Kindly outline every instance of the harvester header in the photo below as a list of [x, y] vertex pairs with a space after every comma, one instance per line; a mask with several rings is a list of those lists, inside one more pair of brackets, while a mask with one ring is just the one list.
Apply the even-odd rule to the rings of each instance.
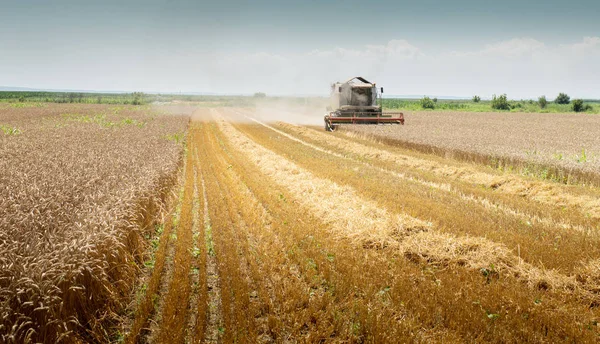
[[[404, 117], [402, 113], [398, 112], [390, 112], [382, 113], [381, 97], [383, 93], [383, 88], [378, 90], [376, 84], [370, 82], [362, 77], [358, 76], [341, 83], [337, 82], [331, 85], [330, 105], [327, 113], [324, 118], [325, 122], [325, 129], [328, 131], [334, 131], [338, 125], [347, 124], [404, 124]], [[380, 101], [378, 106], [378, 94]]]

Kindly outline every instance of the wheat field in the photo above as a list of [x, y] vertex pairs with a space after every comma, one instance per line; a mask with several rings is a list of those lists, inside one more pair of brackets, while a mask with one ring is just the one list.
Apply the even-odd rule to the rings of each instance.
[[0, 336], [5, 343], [40, 342], [108, 341], [108, 329], [118, 322], [129, 299], [148, 245], [145, 238], [159, 220], [159, 211], [175, 183], [182, 147], [175, 137], [182, 139], [189, 119], [184, 116], [166, 116], [153, 110], [127, 107], [53, 105], [49, 107], [2, 109], [1, 124], [19, 129], [16, 135], [0, 135]]
[[[253, 108], [202, 107], [191, 110], [189, 117], [167, 115], [157, 109], [107, 108], [55, 109], [51, 116], [15, 114], [7, 126], [19, 127], [21, 134], [2, 137], [3, 153], [19, 158], [2, 161], [13, 174], [0, 176], [12, 187], [2, 189], [2, 291], [2, 338], [8, 342], [34, 341], [155, 343], [438, 342], [597, 342], [600, 294], [600, 190], [592, 186], [560, 181], [405, 146], [349, 129], [330, 133], [314, 127], [261, 119]], [[36, 171], [25, 168], [33, 159], [48, 162]], [[107, 112], [102, 120], [90, 115], [101, 110]]]

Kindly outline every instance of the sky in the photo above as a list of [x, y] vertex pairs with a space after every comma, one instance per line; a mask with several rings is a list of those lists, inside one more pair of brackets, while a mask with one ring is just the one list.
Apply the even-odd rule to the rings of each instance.
[[81, 0], [0, 0], [0, 86], [81, 90], [243, 94], [262, 92], [272, 95], [328, 95], [330, 83], [360, 75], [384, 87], [387, 95], [471, 96], [476, 94], [484, 98], [504, 93], [513, 99], [531, 99], [545, 94], [550, 100], [562, 91], [576, 98], [600, 98], [600, 0], [517, 0], [393, 1], [319, 0], [291, 1], [256, 0], [252, 1], [150, 0], [91, 1]]

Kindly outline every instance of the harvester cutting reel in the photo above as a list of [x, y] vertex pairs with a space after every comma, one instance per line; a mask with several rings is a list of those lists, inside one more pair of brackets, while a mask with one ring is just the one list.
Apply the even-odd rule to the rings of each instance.
[[386, 112], [382, 114], [381, 113], [365, 112], [343, 113], [336, 111], [331, 112], [324, 116], [324, 127], [326, 131], [335, 131], [339, 125], [352, 124], [362, 125], [399, 124], [404, 125], [405, 120], [402, 112]]

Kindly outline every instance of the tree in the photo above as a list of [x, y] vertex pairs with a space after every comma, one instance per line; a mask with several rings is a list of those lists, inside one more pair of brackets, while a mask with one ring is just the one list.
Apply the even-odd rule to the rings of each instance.
[[434, 109], [435, 107], [435, 102], [431, 99], [428, 97], [426, 96], [420, 100], [421, 107], [424, 109]]
[[567, 94], [563, 93], [559, 93], [559, 94], [556, 98], [554, 102], [558, 104], [569, 104], [570, 102], [570, 98]]
[[506, 94], [503, 94], [499, 96], [493, 95], [493, 96], [491, 104], [492, 109], [503, 110], [510, 110], [510, 104], [508, 103], [507, 96]]
[[255, 98], [265, 98], [266, 96], [266, 94], [262, 92], [256, 92], [254, 95]]
[[538, 99], [538, 103], [541, 109], [542, 109], [546, 108], [547, 104], [547, 100], [545, 96], [540, 96]]
[[578, 112], [584, 112], [592, 109], [592, 106], [588, 104], [584, 104], [584, 101], [581, 99], [574, 99], [572, 103], [572, 107], [573, 111]]
[[132, 105], [142, 105], [144, 102], [144, 93], [140, 92], [135, 92], [131, 95], [133, 95]]
[[472, 99], [473, 102], [475, 103], [479, 103], [481, 99], [478, 95], [474, 95]]

